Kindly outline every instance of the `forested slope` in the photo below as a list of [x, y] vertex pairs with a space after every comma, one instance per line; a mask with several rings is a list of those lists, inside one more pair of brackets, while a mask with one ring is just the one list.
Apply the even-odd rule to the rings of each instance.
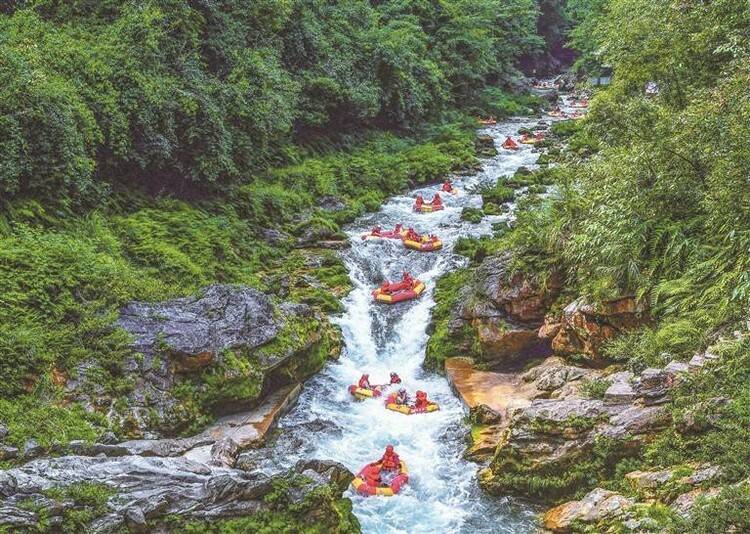
[[[580, 54], [575, 68], [595, 73], [604, 66], [613, 70], [612, 85], [595, 89], [586, 120], [552, 127], [558, 134], [571, 136], [557, 168], [538, 177], [555, 182], [556, 195], [521, 206], [515, 228], [490, 240], [463, 245], [478, 263], [484, 256], [510, 250], [509, 276], [518, 272], [538, 287], [559, 294], [539, 335], [561, 327], [602, 346], [574, 346], [561, 336], [552, 340], [552, 350], [565, 358], [565, 364], [583, 366], [606, 378], [584, 384], [581, 407], [597, 399], [619, 403], [616, 390], [607, 391], [617, 371], [634, 373], [623, 389], [636, 398], [650, 373], [664, 378], [666, 418], [645, 425], [649, 439], [642, 441], [599, 435], [585, 456], [565, 465], [579, 450], [561, 454], [555, 469], [540, 467], [534, 458], [514, 458], [501, 445], [496, 456], [495, 480], [503, 489], [550, 500], [583, 495], [597, 486], [622, 493], [637, 503], [629, 509], [568, 525], [567, 530], [586, 531], [722, 532], [747, 530], [748, 430], [748, 307], [750, 303], [750, 223], [749, 214], [750, 138], [750, 10], [746, 2], [728, 0], [715, 2], [620, 0], [588, 0], [567, 2], [573, 26], [569, 42]], [[675, 498], [691, 489], [683, 474], [708, 464], [718, 466], [720, 475], [695, 485], [690, 508], [699, 494], [710, 498], [690, 516]], [[596, 432], [601, 420], [569, 420], [531, 430], [551, 441], [567, 427], [572, 434]], [[617, 302], [632, 302], [641, 315], [637, 323], [613, 328], [603, 310]], [[438, 288], [436, 333], [446, 332], [452, 302], [460, 295], [450, 283]], [[434, 363], [451, 354], [454, 344], [440, 335], [433, 337], [427, 353]], [[663, 370], [671, 361], [674, 369], [690, 369], [690, 377]], [[470, 286], [474, 270], [453, 275]], [[550, 516], [550, 526], [562, 516]]]
[[[226, 401], [256, 402], [260, 393], [256, 356], [224, 357], [196, 376], [185, 376], [168, 395], [180, 412], [153, 413], [135, 425], [128, 414], [133, 396], [154, 404], [129, 366], [148, 374], [164, 363], [133, 360], [132, 337], [114, 326], [121, 307], [131, 301], [158, 301], [195, 294], [216, 283], [252, 286], [270, 295], [275, 305], [288, 301], [305, 304], [317, 311], [307, 327], [328, 326], [324, 314], [339, 307], [336, 297], [348, 289], [346, 273], [336, 256], [318, 247], [321, 242], [340, 240], [339, 226], [409, 185], [439, 180], [446, 172], [476, 165], [471, 113], [522, 113], [536, 101], [515, 94], [521, 54], [543, 54], [544, 41], [537, 33], [538, 8], [533, 0], [401, 0], [374, 2], [356, 0], [90, 1], [33, 0], [4, 3], [0, 10], [0, 290], [0, 422], [10, 429], [5, 444], [20, 448], [33, 437], [46, 449], [79, 438], [92, 440], [110, 427], [121, 435], [141, 436], [145, 427], [170, 433], [196, 431]], [[306, 358], [278, 376], [262, 376], [262, 383], [302, 379], [323, 364], [325, 351], [336, 352], [335, 341], [308, 351], [310, 341], [291, 320], [274, 345], [280, 351], [307, 350]], [[231, 387], [242, 379], [247, 387]]]

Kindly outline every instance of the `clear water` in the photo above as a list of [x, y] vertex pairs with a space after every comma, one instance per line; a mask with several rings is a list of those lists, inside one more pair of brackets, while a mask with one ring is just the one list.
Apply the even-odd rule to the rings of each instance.
[[[347, 229], [353, 246], [342, 254], [355, 288], [344, 300], [345, 312], [334, 320], [342, 329], [346, 348], [339, 361], [333, 362], [307, 383], [298, 404], [280, 423], [281, 432], [273, 462], [289, 465], [302, 458], [318, 458], [339, 461], [356, 473], [367, 463], [379, 458], [387, 444], [393, 444], [410, 471], [410, 483], [395, 497], [364, 497], [348, 492], [365, 533], [435, 532], [516, 533], [535, 531], [535, 510], [509, 498], [492, 498], [481, 493], [475, 477], [480, 466], [462, 459], [468, 427], [465, 421], [466, 411], [443, 376], [422, 369], [436, 278], [462, 265], [464, 260], [451, 252], [458, 237], [489, 234], [493, 223], [505, 221], [513, 214], [487, 217], [478, 225], [459, 220], [463, 206], [481, 207], [481, 197], [469, 193], [479, 182], [493, 183], [513, 174], [521, 165], [532, 169], [539, 154], [524, 144], [517, 152], [501, 150], [496, 157], [483, 160], [483, 171], [470, 177], [453, 177], [453, 184], [462, 191], [459, 196], [442, 195], [446, 210], [430, 214], [416, 214], [411, 207], [417, 192], [429, 202], [439, 185], [421, 188], [389, 200], [379, 211], [362, 217]], [[442, 407], [439, 412], [409, 416], [385, 410], [381, 400], [354, 402], [346, 389], [367, 371], [372, 383], [387, 383], [390, 371], [398, 372], [410, 394], [421, 388]], [[439, 234], [445, 247], [437, 253], [410, 252], [397, 241], [363, 242], [359, 237], [377, 224], [387, 230], [400, 222], [421, 232]], [[385, 279], [399, 279], [405, 269], [426, 283], [427, 289], [421, 299], [391, 306], [373, 302], [370, 291]], [[507, 135], [515, 136], [520, 127], [536, 125], [536, 120], [517, 119], [482, 130], [493, 137], [498, 148]]]

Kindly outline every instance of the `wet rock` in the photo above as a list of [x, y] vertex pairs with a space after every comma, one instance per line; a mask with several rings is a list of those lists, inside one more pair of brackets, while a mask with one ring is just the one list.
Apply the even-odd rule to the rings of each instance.
[[313, 460], [301, 460], [295, 466], [295, 471], [299, 473], [314, 472], [321, 476], [325, 482], [335, 488], [340, 492], [345, 491], [351, 483], [354, 478], [354, 474], [343, 465], [335, 461]]
[[632, 297], [624, 297], [619, 299], [606, 301], [597, 305], [591, 305], [580, 299], [573, 302], [564, 309], [560, 322], [562, 325], [552, 341], [552, 348], [555, 353], [562, 355], [580, 354], [586, 356], [593, 361], [600, 360], [600, 349], [603, 343], [617, 335], [645, 324], [648, 320], [645, 305], [641, 302]]
[[214, 465], [234, 466], [240, 453], [245, 449], [259, 445], [281, 416], [287, 412], [295, 403], [301, 391], [301, 386], [295, 385], [282, 388], [277, 391], [266, 399], [263, 404], [251, 412], [224, 417], [205, 431], [203, 435], [213, 438], [215, 442], [211, 449], [211, 457]]
[[26, 441], [24, 445], [23, 452], [23, 457], [28, 459], [33, 458], [40, 456], [43, 452], [42, 448], [35, 439], [32, 438]]
[[637, 382], [635, 389], [639, 397], [642, 397], [647, 404], [654, 404], [666, 401], [667, 392], [674, 386], [674, 376], [663, 369], [649, 368], [642, 372]]
[[550, 340], [550, 341], [556, 337], [562, 327], [562, 323], [558, 321], [553, 317], [547, 316], [543, 325], [538, 329], [538, 335], [541, 339]]
[[702, 369], [706, 365], [713, 362], [717, 361], [719, 358], [719, 356], [709, 350], [701, 353], [695, 354], [688, 363], [688, 367], [691, 372], [696, 372]]
[[552, 357], [547, 359], [541, 364], [532, 368], [520, 376], [525, 382], [532, 382], [537, 389], [544, 392], [556, 390], [571, 382], [578, 380], [593, 374], [593, 371], [575, 366], [568, 365], [560, 358], [556, 357]]
[[13, 506], [1, 505], [0, 503], [0, 527], [6, 528], [15, 528], [19, 529], [24, 528], [32, 528], [38, 525], [39, 517], [36, 513], [18, 508]]
[[450, 331], [458, 336], [468, 329], [476, 333], [480, 343], [482, 356], [485, 360], [506, 365], [516, 364], [531, 356], [542, 356], [549, 352], [549, 344], [546, 340], [539, 338], [537, 333], [549, 305], [555, 297], [560, 287], [554, 275], [547, 287], [542, 288], [521, 273], [514, 273], [509, 269], [510, 253], [487, 257], [475, 271], [473, 281], [461, 290], [456, 308], [452, 310], [449, 325]]
[[668, 374], [676, 378], [679, 376], [689, 372], [689, 364], [682, 362], [675, 361], [671, 361], [664, 369]]
[[140, 507], [135, 506], [126, 510], [124, 515], [125, 517], [125, 522], [130, 532], [137, 533], [144, 533], [149, 531], [148, 524], [144, 512]]
[[618, 439], [622, 440], [641, 435], [647, 435], [662, 429], [666, 427], [670, 422], [670, 412], [663, 406], [645, 406], [631, 405], [610, 418], [608, 425], [602, 429], [601, 435], [614, 439]]
[[[334, 334], [324, 329], [291, 333], [289, 325], [307, 318], [324, 326], [326, 318], [308, 306], [286, 303], [275, 306], [269, 296], [251, 288], [218, 285], [210, 287], [199, 296], [172, 300], [156, 304], [133, 302], [123, 308], [118, 324], [134, 336], [133, 355], [125, 359], [122, 372], [133, 379], [134, 387], [123, 402], [116, 402], [99, 383], [100, 370], [98, 362], [82, 362], [69, 379], [66, 387], [68, 400], [85, 403], [94, 411], [107, 414], [113, 427], [121, 427], [123, 436], [131, 439], [156, 438], [181, 432], [197, 415], [237, 411], [255, 403], [275, 386], [288, 383], [291, 375], [299, 374], [298, 380], [309, 374], [307, 358], [317, 343], [329, 343]], [[174, 395], [175, 388], [187, 381], [196, 389], [197, 403], [187, 405]], [[213, 376], [227, 385], [224, 389], [221, 382], [195, 384], [194, 375], [216, 370]], [[278, 350], [265, 348], [282, 333], [290, 333], [290, 341]], [[227, 358], [230, 353], [241, 359], [252, 355], [252, 364], [246, 368]], [[210, 395], [211, 389], [242, 393], [243, 397]], [[103, 436], [100, 446], [112, 446], [117, 439], [112, 434]], [[258, 383], [257, 387], [234, 387], [244, 381]], [[287, 364], [289, 372], [283, 376], [275, 376]], [[102, 451], [107, 455], [122, 454], [111, 449]]]
[[325, 211], [331, 212], [335, 212], [340, 211], [346, 209], [346, 204], [340, 199], [336, 197], [329, 195], [325, 195], [318, 198], [318, 206]]
[[716, 480], [723, 474], [723, 470], [718, 466], [705, 465], [698, 468], [694, 471], [692, 475], [687, 476], [680, 479], [680, 482], [689, 485], [696, 486], [708, 481]]
[[108, 431], [102, 435], [98, 441], [103, 444], [109, 445], [117, 443], [117, 438], [114, 432]]
[[465, 458], [471, 461], [482, 462], [492, 458], [498, 444], [502, 439], [507, 427], [500, 423], [498, 424], [486, 425], [473, 428], [470, 437], [470, 445], [464, 454]]
[[4, 445], [0, 445], [0, 461], [13, 459], [17, 458], [19, 450], [15, 447]]
[[17, 482], [15, 478], [10, 474], [4, 471], [0, 471], [0, 496], [7, 497], [16, 493], [17, 489]]
[[8, 435], [9, 434], [9, 430], [6, 425], [0, 423], [0, 440], [1, 440], [5, 439]]
[[480, 404], [470, 410], [470, 419], [473, 423], [483, 425], [490, 425], [499, 423], [502, 419], [502, 415], [496, 411], [484, 404]]
[[483, 487], [492, 493], [505, 494], [509, 491], [524, 491], [513, 483], [514, 474], [520, 477], [548, 476], [553, 472], [564, 478], [567, 470], [581, 461], [585, 461], [601, 436], [619, 443], [618, 454], [637, 453], [641, 445], [655, 432], [665, 427], [669, 422], [669, 413], [664, 406], [611, 405], [597, 399], [583, 399], [572, 396], [564, 399], [537, 399], [528, 406], [514, 411], [511, 417], [508, 431], [498, 445], [491, 466], [481, 473], [480, 480]]
[[477, 285], [481, 293], [490, 299], [496, 307], [502, 310], [510, 320], [538, 323], [542, 321], [546, 313], [548, 305], [554, 298], [559, 287], [559, 282], [554, 275], [550, 281], [546, 290], [543, 290], [521, 273], [512, 273], [508, 267], [511, 257], [509, 253], [487, 258], [477, 270]]
[[570, 532], [574, 523], [596, 523], [605, 519], [620, 517], [634, 504], [632, 500], [614, 492], [602, 489], [596, 488], [579, 501], [569, 501], [546, 512], [543, 517], [544, 527], [556, 533], [563, 533]]
[[610, 404], [621, 404], [633, 402], [637, 396], [633, 387], [628, 381], [613, 381], [606, 391], [605, 390], [604, 399], [605, 403]]
[[478, 340], [487, 359], [503, 364], [511, 364], [516, 363], [517, 358], [533, 352], [539, 344], [539, 340], [535, 330], [519, 328], [514, 328], [501, 322], [499, 324], [494, 321], [476, 321]]
[[485, 134], [479, 134], [476, 138], [475, 143], [477, 155], [481, 157], [491, 157], [496, 156], [498, 152], [495, 146], [494, 139], [492, 136]]
[[321, 240], [316, 243], [319, 247], [328, 249], [337, 250], [341, 250], [346, 249], [351, 247], [351, 242], [345, 238], [340, 240]]

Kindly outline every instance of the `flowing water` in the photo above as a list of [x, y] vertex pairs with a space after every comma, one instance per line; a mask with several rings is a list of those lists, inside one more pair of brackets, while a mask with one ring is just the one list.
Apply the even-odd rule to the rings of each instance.
[[[281, 434], [274, 457], [287, 465], [303, 457], [337, 460], [356, 473], [368, 462], [378, 460], [387, 444], [392, 444], [409, 468], [410, 480], [398, 497], [360, 497], [350, 490], [356, 514], [365, 533], [430, 532], [473, 532], [514, 533], [534, 531], [535, 510], [508, 498], [493, 498], [482, 494], [475, 479], [479, 466], [462, 458], [468, 428], [465, 409], [454, 394], [444, 376], [422, 369], [436, 281], [441, 275], [463, 265], [465, 260], [451, 252], [458, 237], [491, 234], [492, 224], [507, 222], [513, 213], [487, 217], [478, 225], [459, 220], [464, 206], [481, 207], [481, 197], [470, 193], [480, 183], [493, 183], [513, 174], [521, 165], [533, 169], [539, 153], [524, 144], [516, 153], [499, 148], [506, 135], [516, 135], [520, 127], [534, 127], [539, 120], [515, 119], [482, 130], [493, 137], [500, 154], [482, 161], [483, 171], [469, 177], [452, 177], [454, 185], [462, 192], [457, 196], [442, 195], [446, 210], [424, 215], [411, 211], [417, 192], [429, 201], [440, 186], [424, 187], [389, 200], [378, 212], [364, 216], [346, 229], [353, 246], [342, 254], [355, 289], [343, 300], [345, 312], [334, 320], [342, 329], [345, 345], [342, 356], [307, 383], [297, 406], [280, 423]], [[367, 372], [373, 384], [387, 382], [391, 371], [397, 372], [411, 396], [418, 388], [427, 392], [430, 399], [440, 403], [440, 412], [408, 416], [386, 410], [381, 399], [354, 402], [346, 389]], [[399, 222], [421, 233], [438, 234], [445, 246], [440, 252], [425, 253], [407, 250], [398, 241], [364, 242], [359, 237], [378, 224], [386, 231]], [[398, 280], [405, 270], [426, 283], [427, 289], [420, 299], [390, 306], [373, 302], [371, 291], [385, 279]]]

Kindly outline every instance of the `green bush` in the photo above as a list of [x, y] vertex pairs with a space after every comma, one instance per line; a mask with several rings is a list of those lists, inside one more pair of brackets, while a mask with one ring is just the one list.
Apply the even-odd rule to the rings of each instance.
[[484, 214], [482, 210], [478, 208], [468, 207], [463, 207], [460, 218], [464, 221], [467, 221], [473, 224], [477, 224], [480, 223], [484, 216]]
[[500, 205], [511, 201], [515, 198], [515, 194], [513, 190], [502, 182], [498, 181], [496, 185], [483, 187], [480, 192], [484, 203], [492, 203], [496, 205]]

